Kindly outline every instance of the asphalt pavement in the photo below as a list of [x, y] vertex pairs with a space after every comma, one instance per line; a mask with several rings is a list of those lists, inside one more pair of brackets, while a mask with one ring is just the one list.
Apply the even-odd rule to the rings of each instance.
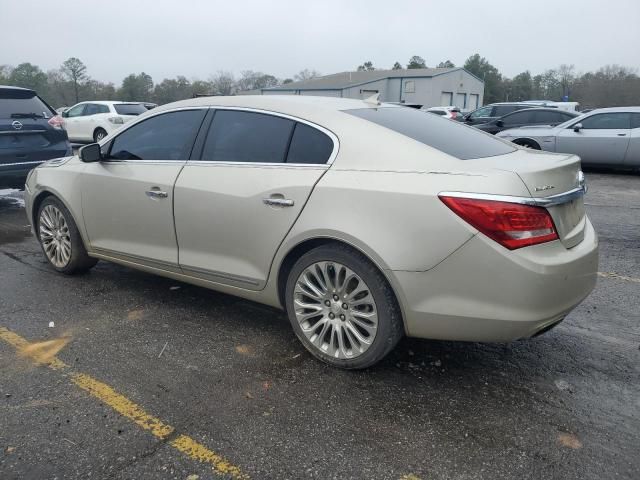
[[89, 274], [69, 277], [52, 272], [29, 229], [19, 191], [0, 191], [0, 479], [207, 479], [211, 478], [338, 479], [640, 479], [640, 175], [588, 172], [587, 209], [601, 240], [600, 273], [595, 291], [560, 326], [537, 338], [506, 344], [463, 343], [406, 339], [382, 363], [366, 371], [346, 372], [330, 368], [312, 358], [298, 343], [282, 311], [101, 261]]

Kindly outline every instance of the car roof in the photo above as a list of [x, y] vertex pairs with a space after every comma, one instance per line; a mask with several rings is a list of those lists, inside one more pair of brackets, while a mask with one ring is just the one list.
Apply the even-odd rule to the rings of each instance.
[[505, 116], [509, 116], [518, 113], [530, 111], [547, 111], [556, 113], [559, 112], [566, 114], [577, 116], [580, 115], [578, 112], [569, 111], [551, 107], [532, 107], [518, 110], [504, 115]]
[[94, 104], [111, 105], [132, 104], [130, 105], [137, 104], [142, 104], [147, 102], [138, 102], [130, 101], [132, 102], [122, 101], [100, 101], [88, 100], [86, 101], [78, 102], [78, 103], [74, 105], [77, 105], [89, 103]]
[[16, 90], [23, 91], [36, 92], [32, 89], [14, 86], [4, 85], [0, 85], [0, 89], [5, 90]]

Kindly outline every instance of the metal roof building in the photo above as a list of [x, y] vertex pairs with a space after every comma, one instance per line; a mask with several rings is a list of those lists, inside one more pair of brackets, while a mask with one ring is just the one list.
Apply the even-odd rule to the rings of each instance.
[[483, 104], [484, 82], [462, 68], [425, 68], [418, 69], [380, 70], [343, 72], [304, 81], [294, 82], [275, 87], [261, 89], [262, 94], [289, 94], [342, 97], [360, 99], [379, 93], [381, 101], [423, 105], [428, 107], [435, 106], [455, 105], [464, 110], [473, 110]]

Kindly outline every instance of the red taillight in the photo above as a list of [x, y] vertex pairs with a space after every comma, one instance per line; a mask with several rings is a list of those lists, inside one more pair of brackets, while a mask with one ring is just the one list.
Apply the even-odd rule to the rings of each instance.
[[52, 117], [48, 120], [48, 124], [55, 128], [60, 129], [61, 129], [64, 123], [64, 121], [62, 117], [58, 115]]
[[463, 219], [485, 235], [511, 250], [559, 239], [552, 219], [549, 213], [545, 208], [508, 202], [446, 196], [439, 196], [443, 203]]
[[451, 114], [451, 118], [454, 119], [457, 117], [457, 112], [453, 111], [451, 111], [450, 114]]

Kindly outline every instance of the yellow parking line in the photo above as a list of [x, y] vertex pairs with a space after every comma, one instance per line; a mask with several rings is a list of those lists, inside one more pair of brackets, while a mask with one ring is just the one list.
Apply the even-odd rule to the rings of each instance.
[[[138, 405], [116, 391], [108, 385], [99, 381], [84, 373], [71, 373], [70, 377], [73, 383], [123, 416], [131, 420], [143, 429], [148, 431], [158, 439], [167, 440], [170, 445], [194, 460], [211, 465], [216, 473], [238, 479], [249, 479], [248, 475], [244, 474], [239, 468], [187, 435], [178, 434], [172, 439], [168, 438], [176, 433], [175, 429], [158, 418], [147, 413]], [[28, 358], [38, 365], [46, 365], [54, 370], [61, 370], [70, 367], [54, 355], [69, 341], [69, 337], [41, 342], [31, 343], [8, 329], [0, 326], [0, 338], [7, 343], [15, 348], [21, 356]]]
[[616, 273], [612, 272], [598, 272], [598, 276], [608, 278], [614, 278], [622, 280], [636, 283], [640, 283], [640, 278], [637, 278], [620, 275]]

